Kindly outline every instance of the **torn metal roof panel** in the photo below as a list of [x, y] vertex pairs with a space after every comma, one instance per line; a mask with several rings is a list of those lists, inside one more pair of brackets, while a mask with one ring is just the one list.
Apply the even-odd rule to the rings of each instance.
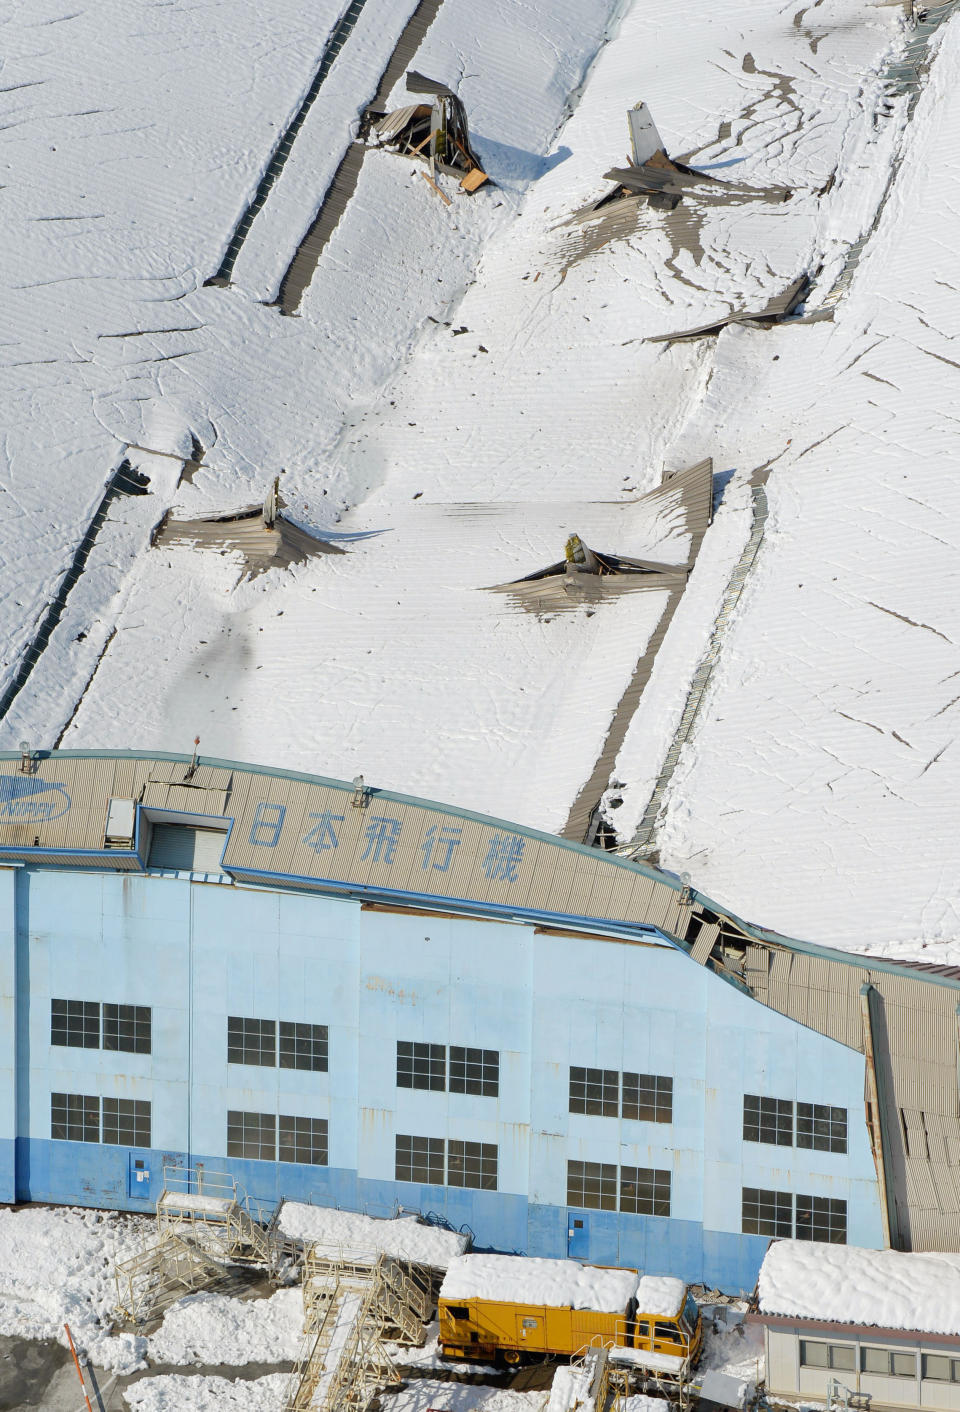
[[718, 333], [732, 323], [746, 322], [770, 326], [790, 316], [806, 297], [811, 285], [810, 277], [804, 272], [779, 294], [770, 299], [765, 307], [758, 311], [734, 310], [717, 321], [674, 333], [651, 336], [645, 341], [653, 343], [686, 341]]
[[272, 525], [265, 523], [262, 507], [255, 505], [230, 514], [211, 515], [195, 519], [175, 520], [166, 515], [153, 538], [154, 547], [193, 547], [239, 553], [244, 561], [244, 577], [256, 577], [272, 568], [288, 568], [317, 555], [345, 553], [341, 547], [317, 537], [277, 512]]
[[456, 96], [448, 86], [425, 76], [416, 71], [408, 71], [406, 78], [407, 90], [412, 93], [423, 94], [435, 97], [455, 98]]

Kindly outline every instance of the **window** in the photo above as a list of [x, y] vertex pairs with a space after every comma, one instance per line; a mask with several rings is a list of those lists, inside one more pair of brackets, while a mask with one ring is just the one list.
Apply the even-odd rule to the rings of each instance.
[[268, 1066], [274, 1066], [276, 1062], [276, 1021], [230, 1016], [228, 1020], [228, 1063]]
[[569, 1072], [569, 1112], [618, 1117], [619, 1109], [619, 1072], [615, 1071], [571, 1066]]
[[793, 1145], [793, 1101], [751, 1095], [744, 1095], [743, 1136], [745, 1141], [789, 1146]]
[[103, 1003], [103, 1049], [109, 1051], [119, 1051], [151, 1054], [151, 1007]]
[[151, 1105], [150, 1101], [108, 1098], [102, 1099], [102, 1143], [107, 1144], [134, 1147], [151, 1147]]
[[324, 1025], [279, 1021], [279, 1067], [326, 1072], [328, 1068], [328, 1027]]
[[328, 1165], [328, 1124], [326, 1119], [280, 1115], [279, 1120], [279, 1131], [278, 1160], [284, 1162], [318, 1165]]
[[499, 1090], [499, 1052], [477, 1048], [450, 1046], [449, 1090], [453, 1092], [497, 1097]]
[[444, 1184], [444, 1140], [407, 1135], [396, 1135], [395, 1176], [397, 1181], [408, 1181], [439, 1185]]
[[567, 1161], [567, 1205], [591, 1209], [616, 1210], [617, 1200], [617, 1166], [613, 1164], [573, 1161]]
[[798, 1195], [796, 1199], [796, 1238], [831, 1243], [845, 1243], [847, 1234], [847, 1202], [842, 1199]]
[[623, 1118], [666, 1123], [672, 1122], [673, 1079], [665, 1076], [624, 1072], [623, 1077]]
[[956, 1359], [943, 1355], [936, 1355], [922, 1354], [922, 1378], [932, 1380], [954, 1382], [960, 1382], [960, 1359]]
[[274, 1114], [244, 1112], [229, 1109], [227, 1116], [227, 1156], [272, 1161], [276, 1159], [276, 1118]]
[[910, 1378], [916, 1378], [916, 1357], [914, 1353], [908, 1353], [877, 1347], [861, 1346], [861, 1371], [883, 1376]]
[[95, 1143], [99, 1141], [99, 1097], [64, 1093], [52, 1093], [51, 1098], [51, 1139]]
[[742, 1231], [748, 1234], [791, 1237], [793, 1233], [793, 1194], [762, 1189], [742, 1188]]
[[444, 1091], [446, 1084], [446, 1045], [397, 1041], [397, 1087], [437, 1091]]
[[498, 1149], [495, 1144], [450, 1140], [448, 1144], [448, 1186], [492, 1190], [497, 1190]]
[[51, 1045], [91, 1048], [99, 1047], [100, 1010], [99, 1003], [64, 999], [51, 999]]
[[683, 1341], [683, 1337], [678, 1326], [670, 1323], [661, 1323], [659, 1322], [654, 1324], [653, 1336], [655, 1340], [671, 1342], [680, 1345]]
[[825, 1105], [797, 1102], [797, 1146], [801, 1148], [811, 1148], [816, 1150], [845, 1153], [847, 1149], [847, 1109]]
[[856, 1366], [855, 1349], [853, 1345], [836, 1345], [818, 1341], [800, 1340], [800, 1366], [822, 1369], [830, 1369], [848, 1371], [855, 1371]]
[[670, 1216], [671, 1186], [671, 1173], [667, 1170], [620, 1167], [620, 1211], [661, 1216]]

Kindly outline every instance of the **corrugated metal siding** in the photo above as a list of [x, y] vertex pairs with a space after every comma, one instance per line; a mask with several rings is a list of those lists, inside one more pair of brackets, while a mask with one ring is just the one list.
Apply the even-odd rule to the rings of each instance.
[[148, 856], [148, 867], [211, 874], [220, 874], [221, 870], [220, 860], [225, 840], [225, 833], [215, 830], [193, 828], [179, 825], [159, 824], [154, 826]]

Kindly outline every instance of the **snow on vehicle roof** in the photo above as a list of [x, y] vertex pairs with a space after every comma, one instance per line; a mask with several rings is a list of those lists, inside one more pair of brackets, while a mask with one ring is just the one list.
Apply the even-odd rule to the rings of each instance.
[[581, 1265], [575, 1261], [492, 1255], [464, 1255], [451, 1262], [440, 1291], [440, 1298], [448, 1301], [475, 1299], [593, 1310], [601, 1312], [623, 1312], [637, 1288], [637, 1276], [634, 1271]]
[[847, 1246], [785, 1239], [772, 1244], [765, 1257], [758, 1279], [759, 1310], [763, 1313], [933, 1333], [960, 1334], [960, 1254], [938, 1253], [915, 1254], [888, 1250], [876, 1251]]
[[314, 1245], [349, 1252], [351, 1259], [361, 1261], [365, 1255], [373, 1262], [380, 1252], [443, 1270], [452, 1260], [463, 1252], [468, 1242], [467, 1235], [420, 1223], [414, 1216], [385, 1219], [297, 1202], [284, 1201], [278, 1221], [279, 1229], [286, 1235]]
[[673, 1317], [679, 1313], [683, 1305], [686, 1289], [684, 1282], [678, 1278], [667, 1276], [644, 1276], [640, 1280], [636, 1292], [637, 1312]]

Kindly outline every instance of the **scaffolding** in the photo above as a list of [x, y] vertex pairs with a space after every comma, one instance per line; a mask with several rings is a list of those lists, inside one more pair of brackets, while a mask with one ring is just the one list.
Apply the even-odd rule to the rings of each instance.
[[117, 1296], [116, 1314], [120, 1322], [140, 1327], [161, 1314], [181, 1297], [218, 1283], [225, 1275], [224, 1265], [172, 1232], [133, 1257], [115, 1265]]
[[229, 1174], [182, 1168], [165, 1168], [163, 1190], [157, 1202], [157, 1226], [161, 1237], [172, 1232], [219, 1259], [237, 1263], [265, 1265], [272, 1271], [277, 1263], [281, 1243], [270, 1230], [261, 1224], [264, 1214], [257, 1204], [252, 1202]]
[[241, 1264], [265, 1266], [270, 1277], [275, 1279], [288, 1247], [271, 1223], [263, 1226], [264, 1214], [228, 1174], [165, 1166], [163, 1189], [156, 1206], [157, 1240], [130, 1258], [114, 1265], [117, 1292], [116, 1317], [119, 1323], [140, 1328], [163, 1312], [184, 1295], [214, 1286], [227, 1278], [229, 1267]]
[[401, 1382], [384, 1344], [390, 1342], [411, 1345], [423, 1343], [424, 1324], [432, 1312], [431, 1280], [428, 1272], [384, 1254], [315, 1245], [305, 1253], [303, 1289], [305, 1337], [291, 1379], [284, 1412], [366, 1412], [381, 1388]]

